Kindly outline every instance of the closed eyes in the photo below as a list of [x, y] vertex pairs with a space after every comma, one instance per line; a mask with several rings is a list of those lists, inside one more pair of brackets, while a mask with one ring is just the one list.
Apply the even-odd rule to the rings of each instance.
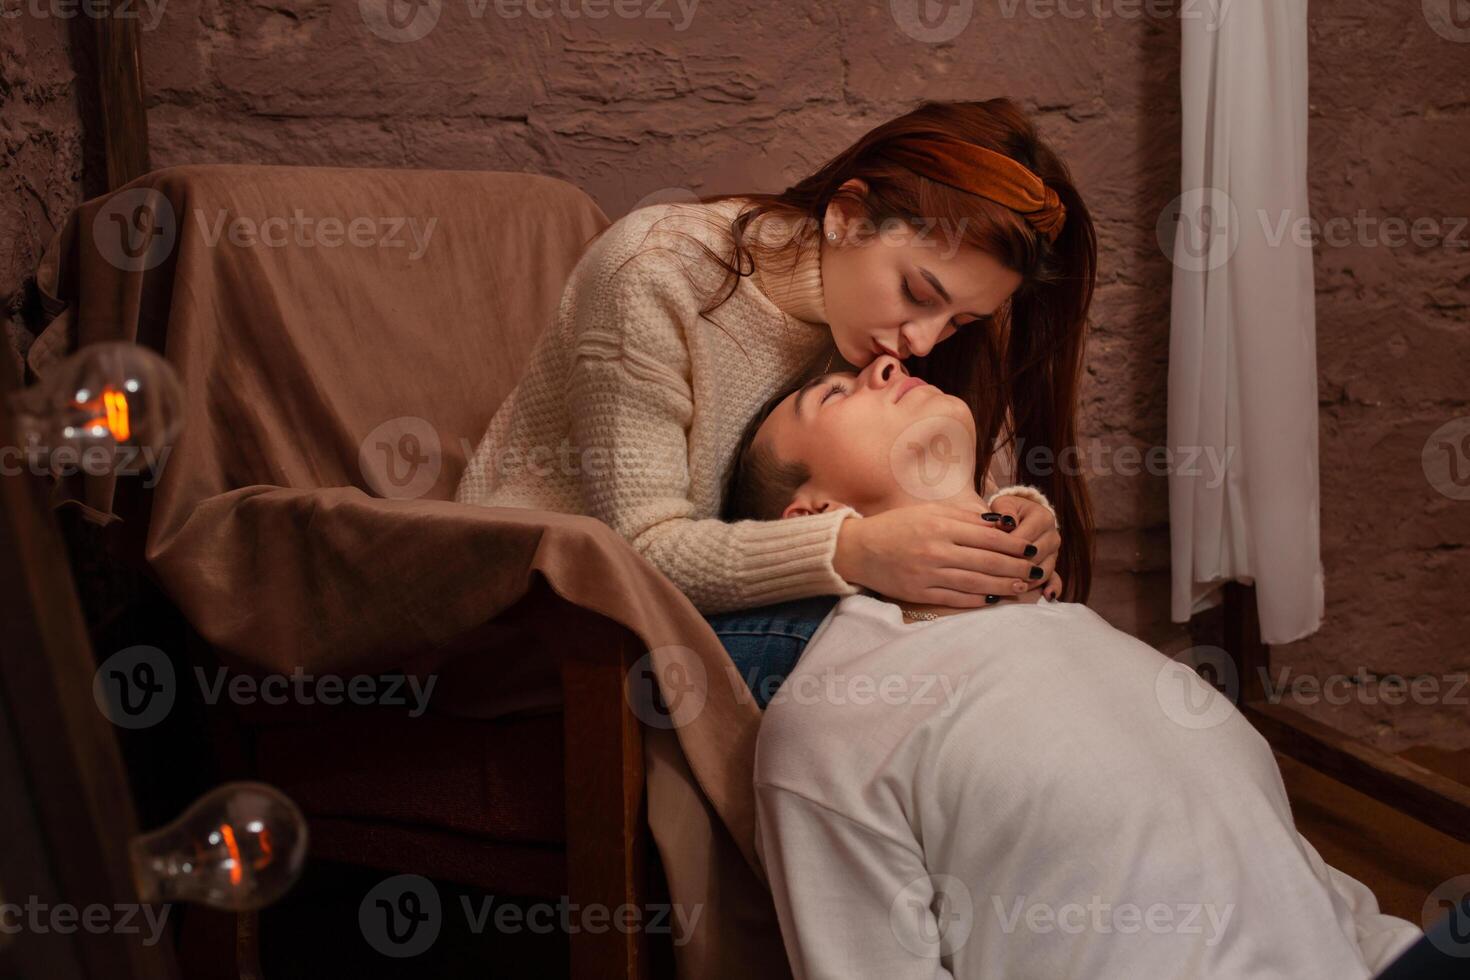
[[[910, 302], [923, 308], [927, 308], [934, 305], [935, 301], [931, 299], [922, 301], [917, 298], [910, 288], [906, 277], [901, 276], [901, 286], [904, 297]], [[950, 325], [957, 328], [976, 323], [982, 323], [990, 321], [994, 317], [984, 316], [967, 321], [963, 324], [956, 324], [952, 319]]]
[[819, 402], [819, 405], [825, 403], [832, 394], [839, 392], [845, 393], [847, 390], [846, 386], [840, 382], [834, 382], [826, 388], [822, 397]]

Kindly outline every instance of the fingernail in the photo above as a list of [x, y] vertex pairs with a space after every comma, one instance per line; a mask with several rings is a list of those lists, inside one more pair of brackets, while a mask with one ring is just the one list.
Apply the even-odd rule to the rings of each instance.
[[1005, 515], [1001, 518], [1001, 522], [1004, 527], [1008, 529], [1015, 527], [1016, 523], [1015, 519], [1009, 515]]
[[981, 515], [982, 520], [993, 521], [991, 522], [1002, 520], [1002, 515], [995, 513], [985, 513]]
[[1028, 576], [1032, 580], [1040, 579], [1044, 574], [1043, 569], [1039, 566], [1032, 566]]
[[1038, 549], [1033, 545], [1027, 545], [1023, 552], [1023, 556], [1027, 558], [1034, 557], [1037, 553]]
[[987, 604], [994, 604], [1000, 601], [1001, 597], [1002, 596], [986, 594], [985, 600]]
[[1013, 588], [1015, 592], [1020, 593], [1026, 591], [1027, 587], [1026, 583], [1021, 580], [1016, 580], [1013, 584]]

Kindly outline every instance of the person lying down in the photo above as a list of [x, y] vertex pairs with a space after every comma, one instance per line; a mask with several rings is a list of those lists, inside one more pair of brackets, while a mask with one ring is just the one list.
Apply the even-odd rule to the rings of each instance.
[[[768, 874], [789, 959], [798, 980], [813, 978], [1087, 978], [1276, 978], [1346, 980], [1371, 977], [1423, 934], [1413, 923], [1381, 913], [1374, 895], [1359, 881], [1327, 865], [1295, 828], [1281, 775], [1268, 745], [1231, 703], [1189, 669], [1112, 626], [1084, 605], [1033, 596], [908, 623], [898, 605], [866, 590], [842, 599], [821, 625], [764, 714], [756, 755], [757, 852]], [[973, 446], [974, 421], [964, 401], [912, 380], [887, 359], [808, 394], [799, 413], [789, 392], [756, 427], [751, 444], [810, 471], [779, 517], [846, 501], [865, 516], [921, 499], [894, 440], [968, 425]], [[973, 458], [953, 501], [974, 504]]]

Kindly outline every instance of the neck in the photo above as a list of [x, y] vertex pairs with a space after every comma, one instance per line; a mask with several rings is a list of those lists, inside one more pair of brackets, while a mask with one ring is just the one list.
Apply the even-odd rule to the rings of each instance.
[[[938, 614], [944, 616], [972, 611], [972, 607], [959, 607], [942, 604], [931, 604], [902, 601], [875, 592], [876, 597], [884, 601], [896, 604], [907, 610]], [[964, 508], [978, 507], [975, 520], [979, 521], [979, 514], [984, 512], [985, 499], [968, 484], [964, 490], [942, 502]], [[1012, 604], [1017, 602], [1038, 601], [1041, 593], [1039, 589], [1030, 589], [1018, 596], [1013, 592], [1003, 593], [1000, 601], [994, 605]], [[917, 500], [907, 500], [897, 506], [924, 502]], [[877, 513], [890, 508], [875, 509], [870, 513]], [[982, 525], [990, 523], [981, 521]]]
[[[828, 322], [824, 302], [821, 269], [821, 239], [811, 230], [779, 213], [763, 214], [756, 222], [753, 237], [774, 251], [756, 250], [754, 279], [757, 288], [785, 313], [801, 321], [823, 324]], [[793, 239], [793, 232], [800, 227], [803, 233]]]

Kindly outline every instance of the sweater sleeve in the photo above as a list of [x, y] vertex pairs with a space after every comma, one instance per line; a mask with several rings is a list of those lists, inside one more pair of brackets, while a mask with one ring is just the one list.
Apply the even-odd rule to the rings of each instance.
[[618, 269], [596, 273], [580, 285], [571, 312], [573, 349], [568, 392], [573, 440], [587, 461], [581, 481], [585, 512], [611, 526], [684, 592], [701, 612], [711, 614], [817, 595], [849, 595], [859, 591], [831, 566], [841, 523], [849, 517], [862, 518], [852, 507], [782, 520], [725, 522], [716, 518], [697, 518], [692, 500], [688, 436], [694, 410], [690, 358], [683, 331], [698, 326], [698, 293], [683, 282], [678, 265], [655, 260], [645, 251]]

